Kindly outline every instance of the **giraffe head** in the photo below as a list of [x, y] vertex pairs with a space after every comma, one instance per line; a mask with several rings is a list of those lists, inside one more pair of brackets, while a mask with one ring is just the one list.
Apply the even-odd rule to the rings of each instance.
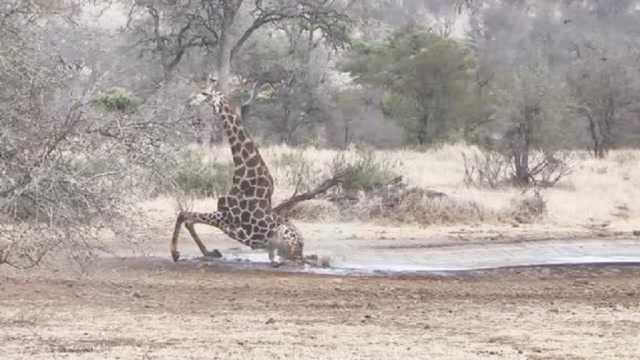
[[209, 76], [204, 87], [192, 95], [189, 105], [193, 107], [198, 106], [204, 103], [208, 104], [213, 108], [216, 113], [221, 113], [223, 108], [224, 96], [221, 92], [216, 89], [216, 79]]

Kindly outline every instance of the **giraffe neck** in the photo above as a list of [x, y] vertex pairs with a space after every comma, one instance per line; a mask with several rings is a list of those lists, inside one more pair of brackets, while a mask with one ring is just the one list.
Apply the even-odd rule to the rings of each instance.
[[230, 146], [234, 164], [237, 167], [242, 166], [246, 166], [249, 160], [258, 161], [259, 165], [264, 166], [262, 159], [255, 144], [250, 136], [242, 125], [240, 116], [236, 113], [232, 106], [225, 100], [221, 109], [220, 115], [222, 120], [225, 134]]
[[235, 111], [228, 101], [224, 98], [220, 111], [220, 117], [223, 122], [225, 135], [230, 145], [235, 169], [233, 179], [234, 188], [238, 189], [246, 195], [267, 201], [262, 207], [270, 207], [271, 198], [273, 193], [273, 179], [267, 166], [260, 154], [258, 148], [244, 128], [241, 123], [241, 118]]

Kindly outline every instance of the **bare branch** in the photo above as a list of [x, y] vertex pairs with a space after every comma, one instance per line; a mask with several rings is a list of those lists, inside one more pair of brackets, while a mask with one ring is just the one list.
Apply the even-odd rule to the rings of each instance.
[[335, 175], [331, 178], [326, 180], [312, 190], [301, 194], [297, 194], [298, 188], [297, 186], [294, 194], [288, 199], [282, 202], [272, 209], [275, 213], [285, 218], [294, 206], [301, 202], [313, 199], [325, 193], [334, 187], [342, 183], [348, 174], [346, 171]]

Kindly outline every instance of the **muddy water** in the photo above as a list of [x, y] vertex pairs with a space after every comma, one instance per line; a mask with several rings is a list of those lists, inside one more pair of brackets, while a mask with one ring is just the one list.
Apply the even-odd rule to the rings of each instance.
[[[307, 253], [328, 256], [331, 260], [331, 269], [325, 269], [308, 267], [304, 269], [285, 268], [280, 271], [304, 271], [333, 274], [404, 273], [420, 272], [439, 273], [525, 266], [615, 263], [640, 263], [640, 240], [587, 240], [526, 242], [511, 244], [457, 245], [430, 247], [418, 242], [400, 244], [396, 242], [391, 246], [385, 241], [361, 241], [338, 244], [328, 242], [307, 248]], [[234, 265], [257, 268], [268, 267], [268, 258], [266, 253], [241, 249], [230, 249], [225, 252], [224, 262]]]

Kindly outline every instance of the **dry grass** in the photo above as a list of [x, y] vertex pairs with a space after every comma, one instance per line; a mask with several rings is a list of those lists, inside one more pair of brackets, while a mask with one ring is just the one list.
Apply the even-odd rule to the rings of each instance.
[[340, 220], [340, 210], [335, 204], [329, 201], [321, 199], [315, 199], [303, 202], [294, 207], [289, 214], [290, 217], [299, 220], [311, 222], [331, 222]]
[[[585, 152], [573, 152], [573, 172], [552, 188], [540, 191], [546, 205], [546, 215], [537, 221], [568, 226], [606, 223], [631, 228], [640, 216], [640, 181], [640, 150], [619, 150], [612, 152], [606, 160], [593, 159]], [[477, 222], [492, 221], [493, 217], [486, 214], [503, 214], [514, 213], [514, 205], [526, 200], [531, 194], [523, 194], [521, 189], [506, 187], [493, 190], [469, 187], [464, 184], [464, 164], [462, 154], [475, 149], [466, 145], [456, 144], [426, 151], [402, 150], [374, 151], [377, 158], [394, 171], [401, 174], [409, 187], [439, 191], [448, 195], [447, 204], [431, 203], [420, 209], [427, 217], [459, 212], [461, 207]], [[335, 150], [309, 148], [301, 149], [284, 146], [271, 146], [260, 149], [266, 161], [270, 165], [276, 184], [275, 203], [290, 196], [294, 189], [291, 180], [290, 167], [277, 166], [283, 157], [292, 156], [303, 158], [310, 168], [306, 171], [319, 181], [329, 176], [331, 163], [339, 152]], [[328, 209], [318, 202], [306, 205], [300, 216], [306, 220], [328, 221], [334, 218], [336, 209]], [[213, 148], [204, 147], [200, 149], [211, 162], [227, 162], [230, 155], [228, 147], [221, 145]], [[358, 155], [354, 148], [343, 153], [348, 160]], [[445, 223], [448, 221], [431, 221], [430, 223]], [[453, 222], [461, 220], [458, 216]]]

